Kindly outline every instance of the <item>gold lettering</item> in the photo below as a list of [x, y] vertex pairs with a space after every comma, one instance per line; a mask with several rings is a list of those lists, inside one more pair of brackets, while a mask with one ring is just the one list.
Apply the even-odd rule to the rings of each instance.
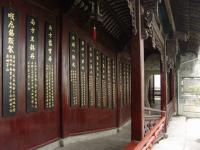
[[8, 16], [9, 19], [14, 21], [15, 19], [15, 14], [11, 12], [10, 13], [9, 11]]
[[32, 38], [30, 40], [31, 42], [35, 42], [35, 37], [33, 36], [29, 37]]
[[49, 40], [48, 42], [49, 46], [53, 46], [52, 41], [53, 40]]
[[35, 19], [33, 17], [30, 22], [34, 27], [35, 24]]
[[30, 45], [30, 49], [31, 51], [35, 51], [35, 45], [31, 44]]
[[14, 29], [15, 26], [14, 25], [12, 20], [11, 20], [8, 25], [8, 28]]
[[8, 34], [10, 37], [14, 37], [15, 36], [14, 31], [13, 29], [9, 29]]
[[14, 49], [13, 51], [14, 47], [12, 45], [8, 45], [8, 49], [7, 47], [9, 53], [11, 54], [14, 53]]
[[52, 33], [51, 32], [48, 34], [50, 39], [51, 37], [52, 39]]
[[32, 34], [36, 33], [35, 32], [35, 28], [31, 27], [33, 28], [30, 29]]
[[8, 44], [14, 45], [14, 38], [10, 37], [8, 37]]
[[52, 56], [49, 56], [48, 61], [51, 62], [52, 60]]
[[[33, 53], [31, 53], [30, 57], [31, 59], [35, 59], [35, 54]], [[33, 66], [32, 65], [32, 67], [33, 67]]]
[[52, 49], [50, 47], [48, 50], [50, 54], [52, 53]]
[[52, 31], [52, 25], [49, 25], [49, 30]]

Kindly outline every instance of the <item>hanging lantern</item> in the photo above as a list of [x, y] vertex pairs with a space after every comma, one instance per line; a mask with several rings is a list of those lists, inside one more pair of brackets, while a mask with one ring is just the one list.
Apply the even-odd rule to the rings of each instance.
[[102, 16], [103, 16], [100, 12], [100, 4], [102, 0], [93, 0], [89, 1], [91, 2], [91, 8], [90, 19], [93, 25], [92, 28], [92, 37], [94, 41], [96, 41], [96, 37], [97, 35], [96, 30], [96, 26], [98, 22], [102, 22]]

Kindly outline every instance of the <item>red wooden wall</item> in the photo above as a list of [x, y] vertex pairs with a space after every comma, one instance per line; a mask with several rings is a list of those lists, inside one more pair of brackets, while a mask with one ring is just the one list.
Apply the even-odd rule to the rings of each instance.
[[[118, 70], [117, 74], [118, 78], [118, 107], [117, 105], [118, 109], [118, 124], [119, 128], [121, 126], [129, 120], [131, 115], [131, 98], [130, 100], [131, 93], [130, 94], [129, 96], [127, 93], [124, 93], [124, 89], [126, 92], [124, 85], [123, 87], [124, 80], [123, 76], [124, 77], [126, 75], [122, 74], [126, 71], [122, 70], [125, 68], [123, 66], [125, 65], [129, 65], [131, 63], [125, 58], [124, 58], [119, 54], [118, 53], [117, 59], [118, 65], [118, 69], [116, 70]], [[120, 71], [122, 76], [122, 80], [123, 81], [120, 81]], [[131, 91], [131, 83], [129, 83], [129, 90]], [[121, 69], [120, 67], [120, 63], [122, 66], [122, 67]], [[130, 65], [129, 68], [129, 69], [131, 69]], [[130, 79], [131, 81], [131, 76]], [[122, 87], [120, 87], [121, 85]], [[130, 70], [129, 71], [131, 72]], [[120, 89], [121, 88], [123, 89]]]
[[72, 23], [70, 19], [66, 16], [63, 19], [62, 49], [62, 111], [63, 117], [62, 115], [63, 125], [63, 136], [65, 137], [69, 135], [81, 133], [79, 132], [85, 132], [96, 131], [104, 129], [112, 128], [116, 127], [116, 109], [101, 108], [91, 107], [93, 108], [87, 107], [83, 108], [77, 107], [70, 107], [70, 98], [69, 89], [70, 91], [69, 82], [69, 75], [68, 77], [69, 71], [69, 32], [73, 32], [77, 34], [79, 38], [84, 40], [88, 43], [93, 45], [93, 47], [99, 48], [99, 50], [107, 56], [108, 56], [114, 59], [116, 58], [116, 54], [107, 48], [99, 44], [95, 45], [91, 38], [91, 35], [76, 25]]
[[[94, 132], [118, 127], [130, 118], [130, 105], [120, 106], [120, 100], [118, 96], [118, 83], [116, 83], [116, 107], [112, 109], [108, 108], [98, 108], [94, 107], [90, 108], [70, 107], [69, 101], [70, 97], [69, 72], [69, 32], [73, 32], [77, 33], [78, 37], [97, 48], [106, 56], [116, 60], [117, 63], [122, 60], [117, 60], [117, 53], [113, 46], [107, 46], [103, 43], [98, 41], [96, 42], [92, 41], [90, 32], [86, 31], [79, 25], [73, 23], [72, 18], [64, 15], [63, 17], [55, 11], [49, 9], [45, 7], [41, 7], [36, 3], [29, 3], [23, 0], [18, 0], [8, 1], [4, 0], [0, 2], [0, 33], [2, 33], [2, 11], [3, 7], [9, 7], [14, 9], [17, 11], [19, 19], [18, 24], [19, 24], [18, 35], [18, 44], [17, 48], [18, 50], [17, 77], [18, 83], [17, 87], [18, 91], [17, 95], [18, 101], [18, 108], [17, 113], [13, 116], [5, 117], [2, 113], [2, 71], [0, 73], [0, 88], [1, 86], [0, 95], [0, 149], [10, 150], [11, 149], [19, 149], [21, 150], [40, 146], [56, 140], [63, 137], [90, 132]], [[25, 75], [26, 53], [26, 19], [27, 15], [33, 15], [39, 19], [39, 46], [38, 61], [39, 89], [39, 109], [35, 112], [27, 112], [26, 109]], [[50, 110], [46, 110], [44, 104], [44, 57], [45, 43], [44, 45], [45, 37], [45, 21], [49, 21], [54, 23], [56, 27], [56, 33], [54, 61], [55, 105], [54, 109]], [[2, 70], [2, 36], [0, 36], [0, 69]], [[118, 77], [118, 71], [116, 75]]]
[[[18, 13], [18, 28], [18, 45], [17, 49], [18, 49], [17, 77], [18, 83], [17, 87], [18, 91], [17, 95], [18, 103], [17, 113], [13, 116], [5, 117], [2, 114], [2, 71], [0, 73], [0, 88], [1, 86], [0, 95], [0, 149], [5, 150], [10, 150], [17, 149], [21, 150], [26, 149], [40, 145], [50, 141], [58, 139], [60, 136], [60, 131], [59, 100], [58, 93], [59, 89], [58, 84], [58, 75], [57, 66], [56, 60], [54, 65], [54, 71], [55, 79], [54, 77], [55, 87], [55, 108], [52, 110], [45, 110], [44, 103], [44, 33], [45, 21], [48, 20], [54, 22], [56, 25], [56, 19], [55, 14], [38, 8], [32, 5], [30, 5], [21, 0], [15, 1], [9, 1], [5, 0], [0, 2], [0, 33], [2, 33], [2, 11], [3, 7], [9, 7], [15, 9]], [[25, 72], [26, 36], [26, 15], [33, 15], [39, 18], [39, 55], [38, 53], [39, 61], [38, 71], [39, 79], [39, 108], [37, 112], [26, 112], [26, 107], [25, 84]], [[0, 69], [2, 70], [2, 36], [0, 36]], [[54, 59], [57, 60], [57, 53], [58, 47], [56, 47], [55, 52]]]

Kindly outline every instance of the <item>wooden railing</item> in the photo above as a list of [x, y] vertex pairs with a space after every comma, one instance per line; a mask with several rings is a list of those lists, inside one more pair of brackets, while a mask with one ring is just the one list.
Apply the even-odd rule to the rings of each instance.
[[160, 119], [162, 114], [165, 114], [165, 111], [162, 111], [157, 109], [149, 108], [145, 107], [145, 112], [144, 127], [144, 135], [146, 135], [151, 129], [152, 128], [155, 126]]
[[[124, 150], [151, 150], [160, 133], [162, 133], [162, 132], [165, 127], [166, 116], [166, 112], [164, 111], [159, 110], [150, 108], [145, 108], [145, 112], [151, 111], [154, 112], [160, 113], [160, 116], [156, 115], [157, 120], [156, 120], [154, 125], [151, 127], [150, 128], [148, 132], [147, 131], [144, 137], [140, 142], [136, 141], [132, 141], [129, 145], [126, 146]], [[151, 116], [147, 116], [147, 118], [151, 118]], [[153, 119], [155, 119], [155, 115], [152, 116], [154, 116]], [[146, 117], [145, 118], [146, 120]]]

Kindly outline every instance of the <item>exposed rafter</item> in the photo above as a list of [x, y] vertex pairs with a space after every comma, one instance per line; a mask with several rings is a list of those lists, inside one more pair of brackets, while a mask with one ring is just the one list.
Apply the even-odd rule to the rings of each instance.
[[169, 0], [164, 0], [166, 8], [167, 13], [169, 20], [170, 23], [172, 27], [174, 33], [176, 31], [175, 26], [174, 20], [171, 8], [171, 5]]

